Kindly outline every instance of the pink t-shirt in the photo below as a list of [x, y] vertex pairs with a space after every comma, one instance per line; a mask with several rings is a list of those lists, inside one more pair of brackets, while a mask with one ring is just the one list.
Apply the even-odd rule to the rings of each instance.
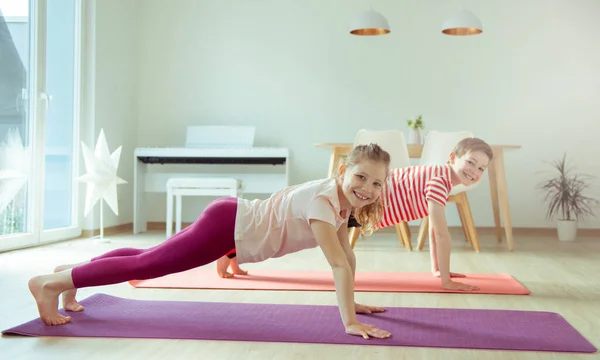
[[382, 200], [384, 207], [384, 212], [378, 228], [381, 228], [394, 225], [404, 221], [410, 221], [423, 218], [428, 215], [428, 200], [433, 200], [446, 207], [447, 200], [452, 189], [451, 178], [451, 168], [449, 164], [443, 165], [421, 165], [395, 169], [391, 170], [383, 189]]
[[349, 212], [345, 211], [341, 213], [339, 199], [335, 179], [323, 179], [306, 182], [302, 184], [288, 187], [273, 194], [267, 200], [258, 200], [238, 199], [235, 228], [236, 255], [239, 264], [258, 262], [271, 258], [276, 258], [291, 253], [318, 246], [310, 225], [309, 220], [315, 219], [327, 222], [338, 229], [348, 220]]

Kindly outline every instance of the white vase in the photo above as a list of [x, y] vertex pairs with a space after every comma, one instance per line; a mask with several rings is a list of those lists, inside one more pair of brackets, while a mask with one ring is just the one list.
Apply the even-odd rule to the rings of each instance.
[[411, 129], [410, 131], [409, 142], [411, 144], [422, 144], [422, 138], [421, 129], [417, 129], [419, 128], [415, 129]]
[[577, 220], [558, 220], [557, 229], [558, 237], [560, 241], [575, 241], [577, 234]]

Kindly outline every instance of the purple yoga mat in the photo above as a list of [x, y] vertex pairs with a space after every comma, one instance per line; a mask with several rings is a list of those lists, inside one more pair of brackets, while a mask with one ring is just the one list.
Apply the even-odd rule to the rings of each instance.
[[373, 315], [357, 315], [360, 321], [374, 325], [393, 333], [391, 338], [366, 340], [360, 337], [345, 334], [337, 306], [227, 303], [139, 300], [125, 299], [104, 294], [96, 294], [80, 302], [86, 309], [79, 313], [69, 313], [72, 317], [71, 322], [61, 326], [46, 326], [38, 318], [2, 332], [8, 334], [35, 336], [134, 338], [217, 340], [372, 345], [512, 350], [552, 351], [559, 352], [595, 352], [596, 348], [583, 337], [557, 313], [523, 311], [420, 308], [388, 308], [386, 312]]

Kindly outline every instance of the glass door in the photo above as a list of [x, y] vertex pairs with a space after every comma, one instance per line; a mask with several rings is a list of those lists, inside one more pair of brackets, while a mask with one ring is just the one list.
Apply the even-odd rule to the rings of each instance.
[[79, 127], [80, 39], [80, 28], [81, 8], [78, 0], [48, 0], [44, 2], [45, 8], [44, 60], [42, 62], [44, 77], [43, 81], [44, 87], [40, 95], [45, 104], [45, 108], [43, 160], [44, 164], [43, 177], [43, 206], [41, 210], [42, 226], [41, 242], [45, 242], [78, 236], [81, 230], [77, 220], [77, 184], [73, 180], [78, 172], [77, 160], [79, 136]]
[[78, 168], [76, 163], [79, 137], [79, 111], [80, 5], [78, 0], [0, 0], [0, 65], [0, 251], [43, 243], [77, 236], [80, 232], [76, 217], [78, 199], [73, 180]]
[[33, 9], [27, 0], [1, 0], [0, 5], [0, 75], [0, 250], [31, 245], [39, 242], [35, 231], [34, 216], [35, 180], [36, 172], [33, 171], [35, 124], [33, 117], [36, 102], [29, 102], [35, 80], [31, 75], [35, 74], [36, 35]]

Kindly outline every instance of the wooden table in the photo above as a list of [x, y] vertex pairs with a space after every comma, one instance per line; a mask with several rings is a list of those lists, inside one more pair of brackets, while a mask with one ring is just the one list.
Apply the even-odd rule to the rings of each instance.
[[[494, 153], [494, 160], [488, 165], [488, 170], [490, 189], [492, 203], [496, 237], [498, 242], [502, 243], [501, 214], [504, 221], [504, 227], [508, 250], [512, 251], [514, 248], [514, 243], [508, 198], [508, 194], [506, 180], [504, 158], [504, 149], [521, 149], [519, 145], [490, 145]], [[339, 163], [353, 148], [353, 143], [320, 143], [314, 145], [318, 147], [330, 147], [330, 161], [329, 165], [328, 176], [332, 176], [334, 170]], [[410, 159], [411, 158], [420, 158], [423, 150], [423, 145], [417, 144], [407, 144]]]

